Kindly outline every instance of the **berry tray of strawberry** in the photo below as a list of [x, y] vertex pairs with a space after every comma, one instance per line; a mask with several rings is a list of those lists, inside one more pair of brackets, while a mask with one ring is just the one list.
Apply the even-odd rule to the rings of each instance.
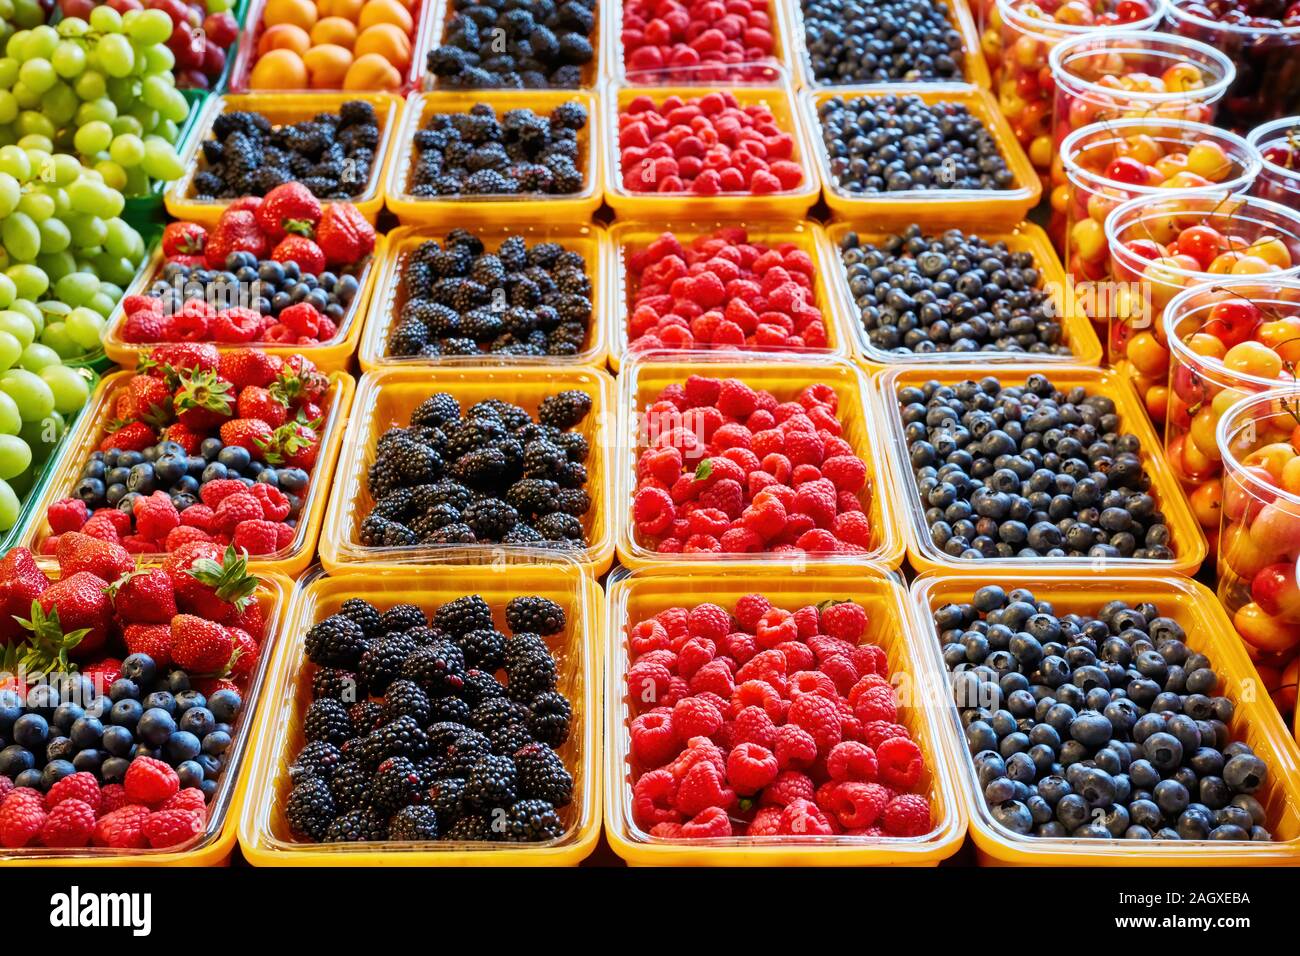
[[177, 550], [160, 567], [140, 568], [122, 545], [70, 531], [59, 538], [56, 567], [47, 574], [27, 548], [13, 548], [0, 563], [0, 741], [0, 862], [35, 863], [73, 858], [87, 864], [111, 862], [217, 864], [228, 858], [235, 841], [235, 824], [229, 812], [270, 657], [264, 650], [276, 632], [291, 585], [283, 576], [251, 573], [243, 557], [214, 543], [194, 543]]
[[785, 362], [770, 358], [748, 363], [697, 360], [669, 364], [635, 360], [620, 375], [620, 451], [625, 457], [617, 463], [622, 486], [616, 495], [617, 547], [621, 563], [634, 568], [665, 561], [802, 561], [871, 560], [893, 568], [902, 563], [903, 547], [873, 419], [866, 403], [867, 384], [860, 370], [839, 360]]
[[359, 572], [336, 578], [311, 573], [300, 585], [300, 599], [277, 647], [275, 700], [250, 778], [240, 826], [241, 851], [254, 865], [575, 865], [593, 851], [600, 828], [599, 636], [595, 631], [604, 595], [574, 561], [442, 564], [432, 574]]
[[211, 229], [193, 221], [169, 222], [151, 259], [110, 319], [104, 342], [105, 351], [114, 360], [129, 366], [156, 344], [209, 342], [223, 349], [257, 346], [285, 358], [297, 353], [306, 354], [327, 371], [345, 368], [358, 342], [378, 260], [383, 256], [384, 243], [352, 204], [340, 201], [323, 206], [301, 182], [279, 185], [263, 198], [245, 197], [232, 202]]
[[907, 622], [906, 591], [896, 575], [835, 566], [804, 577], [770, 567], [746, 570], [742, 577], [720, 569], [685, 572], [653, 567], [621, 575], [609, 586], [609, 663], [607, 668], [606, 833], [614, 851], [630, 863], [658, 865], [811, 865], [886, 864], [935, 865], [960, 847], [966, 824], [942, 752], [940, 733], [915, 663], [924, 657]]
[[43, 556], [56, 554], [63, 534], [78, 532], [123, 546], [129, 553], [154, 559], [193, 542], [231, 544], [251, 556], [257, 567], [297, 574], [311, 561], [353, 390], [353, 379], [340, 372], [327, 377], [300, 355], [284, 359], [261, 350], [243, 349], [221, 353], [213, 345], [182, 343], [157, 347], [142, 359], [137, 372], [119, 372], [104, 379], [92, 402], [93, 411], [80, 422], [59, 472], [46, 490], [41, 519], [32, 520], [24, 541]]

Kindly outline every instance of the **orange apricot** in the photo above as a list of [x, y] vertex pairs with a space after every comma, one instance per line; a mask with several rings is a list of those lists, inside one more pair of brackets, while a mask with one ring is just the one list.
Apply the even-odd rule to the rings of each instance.
[[400, 72], [404, 73], [410, 65], [412, 54], [410, 38], [397, 25], [388, 23], [378, 23], [365, 29], [358, 35], [353, 50], [357, 57], [367, 54], [377, 54], [382, 56]]
[[310, 85], [312, 89], [340, 89], [353, 60], [351, 52], [345, 47], [333, 44], [319, 44], [312, 47], [303, 58], [310, 77]]
[[376, 24], [389, 23], [397, 26], [409, 36], [413, 33], [414, 23], [411, 14], [399, 0], [366, 0], [357, 22], [359, 29], [363, 31]]
[[318, 0], [317, 5], [318, 12], [321, 17], [341, 17], [355, 23], [358, 19], [365, 0]]
[[287, 49], [275, 49], [260, 58], [254, 66], [249, 78], [250, 89], [259, 90], [305, 89], [308, 87], [308, 72], [302, 58], [297, 53]]
[[352, 21], [342, 17], [335, 16], [322, 18], [311, 29], [310, 38], [313, 44], [331, 44], [352, 50], [356, 41], [358, 33], [356, 26]]
[[300, 27], [304, 30], [310, 30], [318, 18], [317, 6], [310, 0], [268, 0], [263, 15], [263, 21], [268, 27], [280, 24], [292, 24]]
[[348, 69], [344, 79], [343, 89], [361, 91], [395, 91], [401, 87], [403, 80], [399, 71], [380, 54], [368, 53], [356, 58]]
[[301, 27], [291, 24], [278, 24], [265, 29], [258, 41], [257, 50], [259, 57], [264, 56], [272, 50], [281, 49], [289, 50], [299, 55], [304, 54], [310, 47], [312, 42], [308, 33]]

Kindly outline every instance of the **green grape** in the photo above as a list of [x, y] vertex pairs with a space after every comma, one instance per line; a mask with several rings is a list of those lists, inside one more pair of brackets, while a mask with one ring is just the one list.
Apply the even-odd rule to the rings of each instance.
[[50, 181], [57, 187], [65, 187], [76, 180], [81, 174], [82, 168], [81, 163], [73, 156], [65, 154], [56, 154], [51, 159], [52, 177]]
[[69, 227], [75, 245], [79, 248], [102, 245], [107, 234], [107, 228], [104, 220], [99, 217], [78, 213], [70, 213], [65, 220]]
[[21, 110], [26, 111], [37, 109], [40, 104], [40, 94], [19, 80], [12, 85], [11, 91]]
[[72, 272], [60, 278], [55, 285], [55, 294], [62, 304], [75, 307], [85, 305], [94, 294], [99, 291], [99, 280], [93, 273], [83, 272]]
[[[189, 102], [181, 92], [170, 86], [166, 102], [160, 110], [164, 120], [176, 124], [184, 122], [189, 115], [190, 107]], [[174, 134], [168, 141], [175, 141]]]
[[17, 495], [7, 482], [0, 481], [0, 530], [8, 530], [14, 527], [18, 520], [21, 512], [21, 503]]
[[61, 37], [77, 37], [84, 36], [90, 29], [89, 25], [83, 18], [69, 17], [65, 17], [56, 26], [56, 30]]
[[0, 391], [0, 433], [12, 435], [18, 433], [22, 425], [22, 419], [15, 401], [6, 393]]
[[144, 54], [148, 73], [167, 73], [172, 71], [175, 65], [175, 56], [167, 46], [155, 45], [145, 49]]
[[51, 119], [43, 113], [32, 110], [26, 110], [20, 114], [17, 123], [17, 129], [21, 136], [38, 135], [52, 139], [57, 131]]
[[6, 56], [0, 59], [0, 87], [9, 88], [17, 81], [19, 75], [20, 65], [19, 60], [12, 56]]
[[113, 33], [101, 38], [96, 50], [97, 58], [107, 74], [112, 77], [122, 78], [130, 75], [135, 65], [135, 53], [130, 41], [119, 33]]
[[65, 327], [72, 340], [88, 350], [97, 347], [100, 342], [105, 326], [105, 317], [91, 307], [77, 307], [70, 312], [65, 322]]
[[27, 443], [15, 435], [0, 434], [0, 480], [12, 479], [26, 470], [32, 462], [32, 452]]
[[51, 161], [54, 147], [50, 137], [39, 133], [28, 133], [17, 142], [18, 146], [26, 151], [32, 159], [33, 174], [38, 178], [42, 178], [46, 181], [50, 181], [50, 168], [46, 164]]
[[60, 81], [50, 90], [46, 93], [43, 102], [44, 110], [56, 126], [61, 126], [70, 122], [75, 117], [81, 102], [71, 87], [66, 82]]
[[17, 99], [9, 89], [0, 90], [0, 124], [8, 124], [13, 122], [16, 118], [19, 112], [19, 105]]
[[5, 55], [17, 61], [25, 58], [23, 55], [27, 35], [29, 31], [25, 30], [19, 30], [10, 35], [5, 46]]
[[134, 247], [134, 241], [139, 235], [130, 225], [120, 218], [109, 219], [107, 226], [107, 235], [103, 244], [105, 250], [109, 255], [117, 257], [128, 257]]
[[145, 157], [145, 145], [140, 137], [128, 133], [113, 138], [109, 150], [109, 154], [114, 162], [124, 167], [131, 167], [139, 165]]
[[23, 350], [18, 362], [19, 367], [38, 373], [47, 366], [62, 364], [58, 355], [50, 348], [38, 342], [34, 342]]
[[11, 126], [7, 125], [0, 125], [0, 146], [16, 144], [16, 138]]
[[[18, 338], [10, 332], [0, 330], [0, 371], [4, 371], [16, 364], [21, 356], [24, 347]], [[3, 412], [3, 403], [0, 403], [0, 412]], [[6, 430], [0, 426], [0, 431]]]
[[161, 76], [148, 76], [142, 83], [141, 99], [149, 107], [161, 110], [167, 100], [167, 96], [172, 88]]
[[22, 197], [21, 187], [14, 176], [6, 172], [0, 172], [0, 217], [6, 217], [16, 209]]
[[[106, 281], [101, 281], [99, 291], [112, 299], [115, 303], [122, 298], [124, 291], [120, 286], [114, 283]], [[133, 260], [138, 264], [138, 259], [133, 256]]]
[[120, 192], [127, 191], [129, 186], [128, 173], [118, 164], [110, 160], [103, 160], [96, 163], [93, 168], [102, 176], [104, 184], [111, 188]]
[[49, 279], [44, 271], [32, 265], [23, 263], [9, 265], [5, 272], [14, 283], [17, 289], [19, 301], [26, 299], [34, 302], [43, 296], [49, 285]]
[[65, 360], [76, 357], [83, 354], [83, 350], [71, 339], [66, 330], [65, 322], [56, 322], [47, 326], [41, 337], [41, 342], [51, 348]]
[[131, 112], [137, 119], [140, 123], [143, 131], [152, 131], [156, 126], [159, 120], [159, 115], [157, 111], [149, 107], [142, 102], [137, 102], [132, 108]]
[[125, 206], [122, 195], [105, 184], [84, 176], [68, 186], [68, 196], [75, 211], [106, 217], [118, 216]]
[[179, 138], [179, 128], [175, 122], [169, 119], [164, 119], [159, 124], [155, 132], [156, 135], [168, 143], [174, 144], [178, 142]]
[[51, 57], [51, 63], [55, 71], [63, 78], [70, 79], [80, 76], [85, 69], [87, 58], [83, 47], [79, 43], [65, 40], [59, 43]]
[[[86, 307], [93, 310], [105, 319], [113, 312], [117, 304], [117, 300], [105, 292], [102, 289], [91, 298]], [[128, 265], [126, 274], [133, 275], [133, 271]]]
[[17, 290], [12, 280], [6, 275], [0, 272], [0, 309], [8, 309], [14, 302], [17, 296]]
[[145, 142], [145, 158], [142, 166], [151, 177], [166, 181], [178, 179], [185, 173], [185, 167], [176, 154], [172, 146], [160, 138], [150, 137]]
[[51, 410], [48, 414], [38, 419], [25, 421], [18, 435], [31, 447], [33, 462], [39, 464], [46, 461], [66, 429], [65, 419], [57, 411]]
[[125, 184], [118, 190], [125, 195], [136, 196], [142, 196], [148, 193], [151, 187], [149, 176], [142, 165], [125, 169]]
[[161, 10], [143, 10], [126, 29], [132, 39], [145, 46], [163, 44], [168, 40], [172, 33], [172, 23], [170, 17]]
[[81, 126], [76, 132], [74, 141], [77, 151], [87, 155], [94, 154], [109, 148], [114, 138], [112, 129], [107, 122], [95, 121]]
[[19, 72], [19, 79], [37, 93], [43, 93], [52, 88], [58, 79], [58, 75], [49, 60], [42, 58], [29, 59], [21, 65]]
[[36, 0], [14, 0], [13, 4], [14, 8], [13, 21], [19, 26], [25, 28], [33, 27], [44, 22], [45, 18], [45, 12]]
[[96, 6], [89, 14], [89, 24], [92, 30], [103, 33], [120, 33], [122, 28], [122, 22], [120, 14], [112, 8], [107, 6]]
[[[76, 80], [75, 89], [80, 98], [87, 101], [96, 100], [106, 96], [107, 89], [106, 78], [102, 72], [92, 69], [88, 69]], [[114, 116], [117, 110], [114, 105]]]
[[44, 192], [32, 191], [24, 194], [18, 205], [18, 211], [28, 216], [35, 222], [39, 223], [51, 217], [55, 211], [55, 202], [52, 196]]
[[118, 117], [117, 107], [106, 95], [82, 103], [77, 112], [76, 117], [77, 123], [80, 127], [96, 121], [112, 124]]
[[11, 368], [0, 375], [0, 390], [8, 394], [17, 405], [23, 421], [28, 423], [44, 419], [54, 411], [54, 401], [51, 389], [40, 377], [31, 372], [16, 368]]
[[68, 228], [60, 219], [51, 217], [38, 223], [42, 254], [55, 254], [67, 250], [71, 244], [71, 237]]
[[74, 369], [64, 366], [56, 361], [41, 369], [39, 373], [41, 377], [50, 388], [54, 395], [56, 412], [66, 416], [74, 415], [85, 403], [89, 395], [89, 384], [86, 378]]
[[26, 59], [49, 58], [58, 44], [59, 36], [55, 29], [43, 23], [32, 28], [25, 42]]
[[65, 275], [78, 270], [77, 261], [70, 251], [65, 250], [60, 252], [41, 255], [36, 261], [36, 266], [47, 277], [47, 283], [56, 282]]
[[14, 211], [0, 226], [0, 237], [11, 256], [19, 261], [30, 262], [41, 252], [41, 235], [36, 223], [25, 213]]
[[35, 324], [27, 315], [14, 309], [0, 311], [0, 332], [5, 332], [14, 338], [20, 345], [20, 351], [35, 340], [36, 333]]
[[138, 119], [130, 115], [120, 115], [111, 122], [114, 135], [134, 135], [138, 137], [142, 137], [144, 133], [144, 128]]

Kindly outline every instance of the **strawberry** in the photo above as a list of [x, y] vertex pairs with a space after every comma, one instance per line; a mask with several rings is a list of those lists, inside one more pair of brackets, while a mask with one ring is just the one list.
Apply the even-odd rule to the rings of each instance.
[[125, 393], [126, 397], [125, 408], [120, 403], [117, 408], [118, 416], [128, 420], [141, 420], [156, 428], [164, 427], [171, 419], [171, 392], [164, 381], [144, 375], [135, 375], [129, 381]]
[[278, 395], [265, 388], [257, 386], [245, 386], [239, 393], [237, 403], [238, 417], [259, 419], [274, 429], [285, 423], [287, 416], [287, 403]]
[[191, 256], [204, 251], [208, 235], [206, 228], [196, 222], [178, 221], [167, 224], [161, 237], [162, 253], [168, 258], [178, 255]]
[[257, 578], [248, 574], [246, 556], [239, 555], [231, 545], [223, 551], [216, 543], [197, 542], [183, 546], [163, 560], [163, 568], [171, 579], [175, 591], [178, 608], [187, 613], [201, 616], [219, 623], [226, 623], [255, 601], [253, 596], [258, 584]]
[[109, 432], [98, 446], [100, 451], [115, 449], [127, 451], [142, 451], [155, 443], [156, 437], [154, 430], [143, 422], [110, 422]]
[[237, 446], [245, 448], [255, 455], [261, 455], [264, 447], [272, 444], [273, 430], [265, 421], [253, 418], [237, 418], [224, 423], [220, 429], [220, 438], [225, 446]]
[[256, 214], [264, 201], [262, 197], [248, 195], [238, 198], [233, 201], [226, 207], [227, 211], [248, 211]]
[[[30, 652], [42, 660], [31, 659], [27, 661], [28, 670], [66, 670], [69, 656], [81, 659], [94, 654], [105, 642], [111, 622], [112, 608], [105, 591], [106, 583], [89, 572], [79, 572], [51, 584], [31, 606], [31, 616], [22, 626], [30, 632]], [[41, 662], [52, 666], [40, 667]]]
[[300, 468], [310, 470], [318, 457], [320, 440], [316, 431], [322, 422], [318, 419], [311, 422], [299, 421], [290, 422], [276, 429], [269, 439], [258, 444], [264, 459], [269, 464]]
[[233, 407], [230, 383], [222, 379], [214, 372], [202, 370], [184, 370], [179, 372], [177, 389], [173, 401], [178, 421], [196, 432], [207, 432], [217, 427], [233, 415]]
[[260, 603], [256, 600], [251, 600], [240, 610], [233, 615], [227, 623], [232, 629], [237, 628], [247, 633], [256, 641], [261, 641], [265, 633], [265, 620]]
[[274, 385], [292, 406], [308, 402], [320, 403], [329, 387], [329, 379], [319, 371], [311, 360], [300, 354], [295, 353], [286, 359]]
[[263, 232], [271, 239], [278, 240], [291, 233], [306, 237], [313, 234], [322, 217], [322, 205], [308, 188], [297, 182], [288, 182], [273, 188], [265, 196], [256, 213], [256, 219]]
[[172, 662], [172, 640], [170, 622], [166, 623], [130, 624], [124, 628], [123, 638], [127, 651], [131, 654], [145, 654], [152, 658], [159, 669], [166, 669]]
[[375, 244], [375, 230], [351, 203], [335, 202], [326, 207], [316, 231], [316, 240], [329, 263], [335, 265], [350, 265], [360, 262], [373, 251]]
[[182, 446], [189, 455], [197, 454], [205, 435], [184, 424], [178, 422], [171, 425], [165, 430], [163, 436], [166, 440], [174, 442]]
[[209, 344], [184, 342], [159, 346], [151, 351], [147, 357], [141, 357], [137, 365], [137, 372], [142, 372], [156, 378], [173, 378], [179, 369], [198, 369], [206, 371], [216, 371], [221, 361], [221, 354], [215, 346]]
[[229, 666], [229, 676], [236, 681], [246, 680], [251, 674], [257, 664], [259, 653], [259, 647], [257, 643], [249, 633], [239, 628], [232, 627], [227, 628], [233, 639], [234, 647]]
[[190, 255], [177, 254], [168, 257], [168, 262], [185, 266], [191, 269], [202, 268], [206, 267], [206, 261], [204, 256], [200, 254]]
[[220, 375], [238, 389], [250, 386], [268, 387], [276, 382], [284, 367], [284, 362], [280, 357], [255, 349], [240, 349], [222, 355], [220, 361]]
[[228, 677], [201, 677], [194, 683], [193, 687], [207, 698], [222, 690], [229, 690], [240, 694], [240, 689], [237, 683]]
[[280, 262], [296, 262], [304, 274], [319, 275], [326, 269], [325, 256], [316, 242], [304, 236], [296, 235], [286, 235], [271, 252], [271, 259]]
[[208, 237], [205, 252], [205, 259], [208, 266], [214, 269], [223, 269], [230, 253], [242, 251], [251, 253], [259, 259], [265, 259], [267, 251], [267, 240], [258, 223], [257, 216], [252, 212], [240, 209], [228, 208], [222, 215]]
[[115, 658], [107, 657], [81, 667], [79, 672], [94, 683], [97, 693], [106, 694], [113, 683], [121, 677], [122, 660]]
[[106, 584], [133, 570], [136, 565], [130, 555], [121, 545], [102, 540], [79, 532], [68, 532], [59, 536], [56, 556], [62, 575], [67, 576], [80, 572], [89, 572]]
[[177, 665], [192, 674], [215, 674], [223, 672], [229, 664], [234, 650], [234, 640], [229, 630], [220, 624], [193, 615], [179, 614], [171, 621], [172, 658]]
[[177, 613], [174, 590], [170, 576], [160, 568], [130, 572], [117, 579], [110, 585], [109, 590], [119, 621], [125, 624], [166, 624]]
[[33, 601], [41, 595], [50, 583], [48, 578], [36, 563], [31, 551], [22, 547], [14, 547], [0, 559], [0, 643], [7, 643], [22, 634], [22, 629], [14, 616], [24, 616], [30, 611]]

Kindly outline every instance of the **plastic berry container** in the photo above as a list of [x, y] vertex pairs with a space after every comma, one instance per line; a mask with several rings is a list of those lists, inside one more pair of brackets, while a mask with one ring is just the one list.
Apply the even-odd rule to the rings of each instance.
[[[445, 562], [418, 572], [380, 573], [367, 570], [342, 577], [328, 577], [317, 568], [301, 577], [278, 646], [266, 704], [260, 711], [259, 742], [237, 828], [243, 856], [255, 866], [576, 866], [595, 849], [600, 832], [601, 742], [600, 700], [604, 606], [600, 587], [574, 562], [552, 556], [546, 561], [478, 563], [476, 556], [449, 553]], [[557, 665], [557, 688], [573, 704], [572, 733], [559, 753], [575, 781], [573, 804], [559, 811], [567, 831], [551, 843], [467, 842], [450, 841], [317, 844], [293, 836], [283, 811], [291, 786], [289, 769], [304, 742], [303, 719], [311, 698], [312, 666], [304, 651], [304, 635], [315, 623], [332, 614], [349, 598], [361, 598], [381, 607], [410, 602], [428, 612], [450, 599], [478, 593], [491, 605], [499, 627], [504, 625], [504, 607], [513, 596], [536, 594], [556, 602], [565, 610], [569, 628], [547, 640]]]
[[[1011, 229], [1023, 220], [1041, 197], [1042, 185], [992, 95], [986, 90], [964, 84], [917, 83], [810, 89], [800, 92], [801, 107], [809, 138], [815, 149], [827, 205], [837, 217], [888, 228], [901, 227], [917, 220], [944, 227]], [[952, 102], [966, 107], [995, 139], [1000, 153], [1014, 177], [1012, 187], [1002, 190], [934, 189], [871, 193], [853, 193], [843, 188], [830, 170], [830, 159], [823, 139], [819, 111], [821, 104], [832, 98], [850, 99], [888, 96], [917, 96], [927, 104]]]
[[388, 341], [397, 317], [405, 303], [404, 276], [410, 253], [428, 240], [442, 241], [448, 231], [427, 227], [400, 227], [387, 234], [388, 247], [378, 267], [377, 289], [382, 291], [371, 298], [358, 356], [363, 373], [384, 369], [436, 365], [472, 365], [513, 366], [558, 365], [603, 368], [606, 362], [607, 346], [604, 298], [608, 295], [608, 239], [606, 231], [598, 225], [565, 224], [513, 226], [503, 224], [478, 227], [473, 230], [492, 251], [509, 235], [522, 235], [529, 244], [553, 241], [583, 256], [592, 285], [592, 313], [586, 341], [580, 352], [573, 356], [508, 356], [488, 352], [465, 356], [442, 356], [436, 359], [388, 355]]
[[[609, 349], [609, 365], [617, 375], [625, 362], [643, 354], [647, 361], [668, 361], [700, 355], [721, 354], [746, 356], [768, 353], [786, 356], [798, 354], [845, 357], [849, 355], [849, 335], [839, 324], [829, 275], [826, 271], [820, 225], [806, 219], [789, 223], [757, 221], [749, 222], [616, 222], [611, 228], [611, 294], [607, 303]], [[633, 299], [637, 290], [637, 281], [629, 272], [627, 258], [667, 232], [673, 234], [684, 246], [726, 227], [745, 228], [748, 242], [773, 247], [788, 243], [807, 253], [814, 262], [814, 299], [823, 316], [827, 339], [826, 349], [749, 346], [666, 350], [640, 353], [629, 349], [628, 327]]]
[[[1300, 207], [1300, 116], [1292, 116], [1266, 123], [1253, 130], [1247, 138], [1248, 142], [1261, 153], [1262, 167], [1252, 190], [1254, 194], [1293, 208]], [[1278, 162], [1271, 156], [1272, 150], [1288, 150], [1289, 161]]]
[[[895, 368], [887, 371], [878, 379], [878, 396], [891, 472], [901, 499], [909, 564], [916, 570], [982, 578], [1002, 572], [1018, 571], [1053, 577], [1085, 572], [1161, 577], [1196, 574], [1208, 553], [1207, 543], [1178, 482], [1165, 459], [1158, 439], [1129, 382], [1116, 371], [1075, 366], [1046, 368], [1036, 364], [1006, 365], [991, 371], [988, 365]], [[933, 540], [912, 467], [897, 398], [900, 389], [933, 381], [947, 386], [993, 374], [1004, 387], [1022, 385], [1030, 375], [1044, 374], [1058, 390], [1082, 387], [1088, 395], [1103, 395], [1115, 402], [1120, 429], [1139, 438], [1141, 463], [1151, 483], [1149, 491], [1169, 528], [1172, 560], [1090, 557], [961, 559], [947, 554]]]
[[135, 850], [93, 847], [71, 849], [27, 848], [0, 848], [0, 867], [56, 867], [227, 866], [236, 842], [240, 812], [248, 793], [251, 766], [260, 750], [260, 727], [265, 707], [270, 703], [272, 660], [277, 654], [280, 636], [295, 584], [283, 575], [257, 570], [259, 584], [254, 596], [263, 610], [266, 629], [259, 660], [242, 695], [243, 707], [233, 730], [228, 763], [208, 804], [208, 818], [204, 831], [187, 844], [172, 848]]
[[1236, 710], [1229, 726], [1234, 740], [1244, 740], [1268, 766], [1268, 780], [1254, 795], [1263, 805], [1274, 842], [1059, 839], [1019, 835], [995, 821], [984, 799], [959, 721], [957, 708], [946, 701], [937, 717], [963, 800], [971, 810], [970, 830], [981, 866], [1254, 866], [1294, 864], [1300, 856], [1300, 775], [1300, 752], [1267, 696], [1259, 696], [1260, 679], [1211, 591], [1194, 580], [1173, 577], [1149, 578], [1122, 574], [1049, 577], [997, 574], [979, 580], [925, 573], [911, 587], [914, 619], [925, 657], [922, 667], [937, 668], [946, 675], [932, 612], [947, 604], [969, 602], [977, 587], [987, 584], [1029, 588], [1039, 600], [1051, 602], [1057, 614], [1094, 613], [1107, 601], [1151, 602], [1185, 629], [1187, 647], [1208, 657], [1219, 677], [1218, 692], [1233, 701]]
[[344, 102], [362, 100], [374, 107], [379, 122], [380, 138], [364, 190], [350, 200], [368, 221], [373, 223], [384, 205], [385, 172], [403, 108], [403, 100], [388, 93], [349, 92], [265, 93], [233, 94], [211, 97], [196, 125], [204, 134], [192, 137], [182, 159], [187, 167], [186, 174], [170, 186], [165, 195], [166, 211], [174, 218], [213, 226], [233, 199], [198, 199], [193, 188], [194, 175], [207, 168], [201, 147], [211, 130], [213, 121], [221, 113], [244, 111], [259, 113], [274, 125], [290, 124], [308, 120], [322, 112], [336, 113]]
[[[620, 563], [627, 568], [673, 565], [686, 569], [712, 565], [736, 568], [743, 566], [823, 567], [839, 563], [874, 563], [887, 568], [898, 568], [903, 561], [904, 549], [876, 420], [867, 401], [869, 385], [863, 372], [848, 361], [804, 355], [785, 359], [768, 353], [754, 360], [697, 354], [670, 362], [636, 359], [626, 363], [619, 375], [619, 428], [615, 455], [612, 461], [615, 477], [613, 517], [617, 527], [617, 550]], [[646, 432], [658, 426], [645, 420], [643, 412], [669, 384], [682, 384], [690, 375], [738, 379], [757, 390], [770, 391], [780, 402], [793, 400], [805, 387], [815, 384], [829, 384], [839, 396], [837, 416], [845, 439], [866, 466], [866, 483], [859, 496], [870, 525], [872, 539], [867, 553], [855, 555], [806, 555], [795, 558], [783, 554], [755, 553], [662, 554], [638, 531], [632, 519], [631, 504], [636, 485], [636, 459], [646, 446]]]
[[359, 526], [374, 504], [365, 476], [375, 458], [378, 437], [391, 427], [405, 427], [414, 408], [438, 391], [451, 393], [464, 409], [480, 401], [495, 398], [519, 405], [535, 417], [541, 399], [565, 390], [581, 390], [593, 398], [592, 410], [576, 430], [586, 436], [590, 448], [587, 489], [592, 505], [582, 520], [589, 547], [569, 555], [593, 578], [605, 573], [614, 561], [614, 531], [609, 513], [610, 447], [614, 430], [612, 413], [614, 389], [612, 378], [602, 370], [570, 366], [428, 366], [421, 368], [385, 368], [362, 376], [320, 540], [319, 560], [329, 574], [345, 575], [441, 564], [449, 552], [469, 551], [482, 560], [496, 561], [518, 555], [543, 560], [560, 552], [515, 545], [489, 544], [462, 546], [368, 547], [360, 543]]
[[[387, 168], [386, 206], [405, 225], [426, 225], [438, 228], [478, 224], [511, 225], [556, 222], [588, 222], [601, 202], [600, 165], [594, 145], [602, 142], [600, 110], [594, 92], [583, 90], [496, 90], [462, 91], [441, 90], [409, 95], [404, 116]], [[534, 193], [501, 195], [466, 194], [428, 198], [410, 194], [410, 180], [417, 154], [413, 137], [436, 114], [465, 113], [478, 102], [491, 106], [499, 116], [510, 109], [528, 109], [545, 116], [564, 103], [575, 101], [587, 108], [588, 124], [578, 132], [579, 168], [583, 173], [584, 185], [579, 193], [559, 195]]]
[[[358, 347], [376, 279], [386, 255], [387, 235], [377, 235], [373, 252], [354, 273], [360, 286], [334, 336], [317, 344], [282, 346], [259, 343], [226, 344], [212, 343], [222, 352], [251, 347], [285, 358], [294, 354], [301, 354], [308, 358], [322, 371], [345, 371]], [[103, 341], [104, 351], [111, 360], [126, 368], [134, 368], [139, 359], [163, 343], [145, 343], [127, 342], [121, 336], [120, 331], [127, 318], [120, 300], [109, 317]], [[159, 277], [166, 262], [160, 246], [156, 244], [145, 264], [124, 296], [145, 294]]]
[[[355, 382], [347, 373], [335, 372], [330, 375], [331, 385], [323, 401], [325, 421], [320, 433], [320, 444], [317, 461], [310, 474], [310, 484], [303, 503], [293, 543], [275, 554], [249, 556], [250, 571], [260, 574], [271, 572], [294, 578], [311, 563], [322, 524], [335, 466], [352, 402]], [[119, 371], [103, 378], [87, 403], [86, 410], [61, 451], [56, 472], [48, 484], [38, 506], [34, 508], [23, 531], [21, 543], [32, 550], [40, 563], [52, 563], [53, 558], [41, 554], [41, 546], [50, 534], [45, 512], [49, 505], [72, 494], [85, 463], [108, 434], [108, 426], [112, 422], [118, 393], [125, 388], [135, 372]], [[166, 554], [137, 555], [139, 562], [150, 564], [162, 562]]]
[[[910, 621], [906, 592], [898, 574], [870, 566], [821, 567], [799, 571], [768, 566], [738, 570], [652, 567], [616, 572], [608, 586], [605, 685], [605, 835], [615, 853], [632, 866], [935, 866], [961, 848], [967, 823], [965, 802], [956, 798], [955, 783], [945, 752], [936, 701], [943, 702], [947, 693], [941, 670], [934, 671]], [[789, 836], [674, 839], [652, 836], [633, 821], [627, 671], [631, 663], [626, 633], [635, 623], [671, 607], [715, 602], [730, 611], [740, 597], [757, 591], [778, 607], [792, 609], [829, 600], [851, 599], [866, 610], [869, 621], [864, 639], [883, 648], [901, 705], [899, 717], [925, 755], [926, 768], [916, 792], [927, 794], [931, 804], [933, 828], [920, 837]]]
[[[852, 223], [835, 221], [826, 228], [823, 256], [833, 276], [832, 286], [838, 301], [838, 309], [852, 328], [855, 357], [871, 371], [902, 365], [928, 365], [968, 364], [972, 361], [1005, 362], [1039, 361], [1052, 365], [1062, 364], [1099, 365], [1102, 357], [1101, 344], [1089, 321], [1078, 307], [1059, 258], [1043, 230], [1032, 222], [1023, 222], [1008, 231], [987, 232], [976, 230], [975, 235], [991, 244], [1004, 243], [1011, 252], [1030, 252], [1041, 277], [1041, 287], [1049, 291], [1055, 314], [1059, 317], [1070, 353], [1066, 355], [1013, 352], [941, 352], [902, 354], [885, 351], [872, 343], [858, 316], [859, 311], [849, 287], [848, 278], [840, 260], [840, 242], [848, 231], [856, 231], [864, 243], [877, 244], [887, 238], [887, 232], [855, 230]], [[926, 230], [927, 235], [942, 233], [942, 229]]]

